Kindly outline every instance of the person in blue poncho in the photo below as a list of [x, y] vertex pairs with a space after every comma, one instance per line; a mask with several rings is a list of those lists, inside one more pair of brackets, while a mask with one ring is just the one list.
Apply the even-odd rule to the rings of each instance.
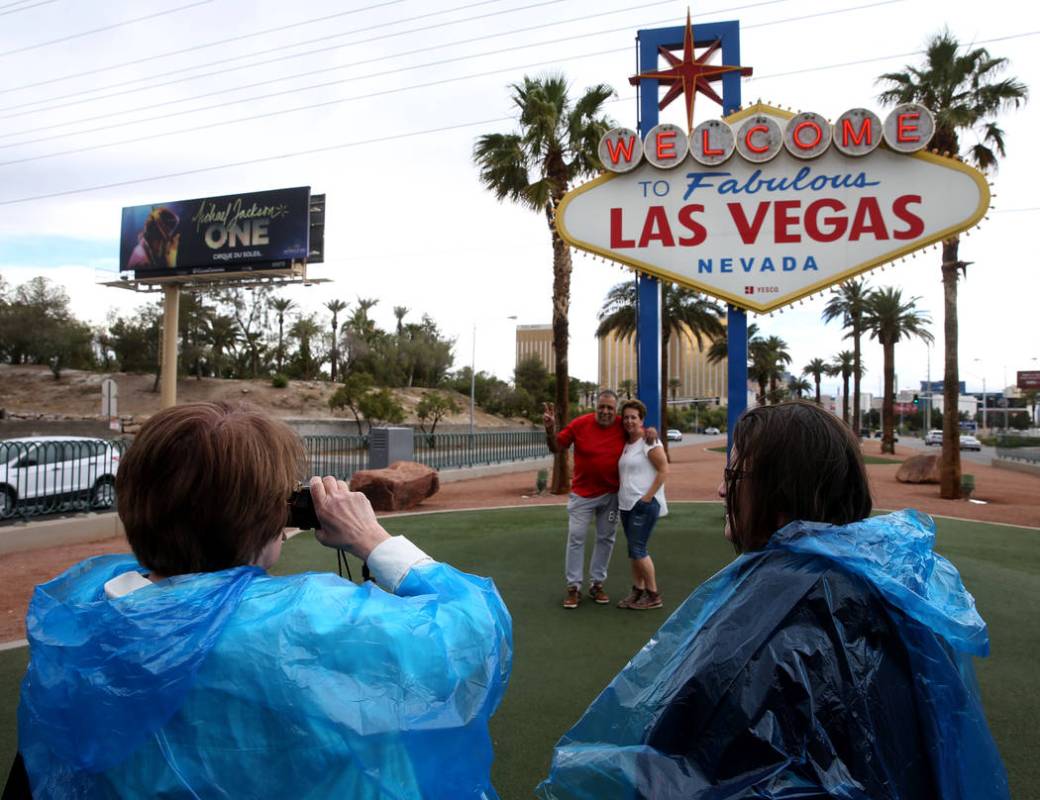
[[266, 571], [280, 556], [290, 497], [304, 463], [302, 444], [287, 426], [248, 406], [201, 402], [163, 410], [145, 423], [117, 472], [118, 511], [134, 555], [93, 557], [36, 589], [26, 620], [31, 653], [18, 710], [19, 746], [35, 798], [165, 797], [174, 798], [496, 798], [490, 779], [492, 746], [487, 723], [503, 696], [511, 666], [511, 620], [492, 582], [437, 563], [403, 537], [392, 537], [379, 525], [366, 498], [332, 477], [310, 479], [320, 543], [365, 558], [376, 582], [359, 586], [328, 573], [271, 577]]
[[986, 627], [953, 565], [933, 552], [935, 528], [930, 518], [910, 510], [875, 517], [859, 442], [842, 422], [812, 403], [796, 402], [747, 410], [734, 430], [733, 446], [719, 493], [725, 502], [725, 533], [739, 557], [697, 589], [599, 696], [555, 748], [549, 777], [536, 790], [544, 799], [643, 798], [913, 800], [931, 798], [986, 800], [1009, 797], [1006, 773], [982, 712], [971, 659], [989, 654]]

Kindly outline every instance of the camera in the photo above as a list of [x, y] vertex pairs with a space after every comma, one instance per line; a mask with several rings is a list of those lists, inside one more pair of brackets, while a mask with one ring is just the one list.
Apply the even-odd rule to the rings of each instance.
[[315, 511], [309, 486], [301, 484], [292, 493], [288, 501], [288, 515], [287, 526], [312, 530], [322, 527]]

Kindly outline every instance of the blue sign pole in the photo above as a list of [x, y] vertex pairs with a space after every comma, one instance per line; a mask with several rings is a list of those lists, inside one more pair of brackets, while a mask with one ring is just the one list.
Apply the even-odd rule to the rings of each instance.
[[[640, 273], [637, 278], [637, 372], [639, 397], [647, 407], [646, 425], [660, 428], [661, 388], [661, 294], [659, 280]], [[731, 446], [733, 425], [746, 407], [747, 361], [747, 319], [744, 311], [730, 305], [727, 318], [728, 338], [728, 441]], [[658, 69], [658, 47], [677, 48], [683, 45], [685, 26], [637, 31], [637, 42], [640, 74]], [[695, 46], [705, 46], [717, 40], [721, 41], [722, 64], [740, 65], [739, 22], [733, 21], [697, 24], [693, 29]], [[658, 81], [646, 79], [642, 82], [639, 97], [639, 134], [644, 137], [658, 123]], [[740, 74], [733, 72], [722, 76], [723, 115], [733, 113], [741, 106]]]

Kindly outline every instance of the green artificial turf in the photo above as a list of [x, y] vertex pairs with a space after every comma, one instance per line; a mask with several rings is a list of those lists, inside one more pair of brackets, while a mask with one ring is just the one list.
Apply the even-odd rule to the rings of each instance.
[[[493, 577], [511, 612], [514, 624], [515, 661], [510, 686], [491, 726], [496, 752], [493, 781], [504, 800], [530, 797], [534, 786], [547, 772], [553, 744], [689, 592], [732, 558], [732, 551], [721, 536], [722, 506], [714, 503], [672, 503], [670, 516], [661, 521], [651, 544], [666, 608], [661, 611], [635, 612], [584, 602], [576, 611], [562, 610], [563, 584], [562, 566], [566, 515], [562, 506], [389, 518], [385, 523], [390, 532], [407, 535], [433, 556], [465, 570]], [[1040, 673], [1034, 665], [1040, 637], [1040, 531], [940, 519], [938, 549], [958, 566], [990, 628], [993, 657], [976, 662], [986, 711], [1009, 772], [1013, 797], [1028, 797], [1040, 783], [1040, 765], [1033, 753], [1036, 720], [1040, 715]], [[0, 653], [0, 762], [9, 765], [15, 747], [14, 710], [27, 652], [23, 649]], [[288, 542], [277, 571], [336, 570], [335, 554], [304, 534]], [[629, 583], [622, 536], [613, 558], [607, 589], [614, 598], [623, 595]], [[360, 566], [352, 562], [355, 578]]]

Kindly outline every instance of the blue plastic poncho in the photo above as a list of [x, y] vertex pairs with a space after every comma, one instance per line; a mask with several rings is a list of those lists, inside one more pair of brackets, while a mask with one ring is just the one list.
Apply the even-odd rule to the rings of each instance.
[[105, 556], [87, 560], [35, 591], [27, 617], [30, 657], [19, 706], [19, 742], [36, 798], [154, 797], [245, 798], [496, 798], [489, 776], [493, 752], [487, 722], [502, 698], [511, 666], [511, 620], [492, 582], [434, 562], [412, 568], [393, 595], [367, 583], [360, 587], [327, 573], [273, 578], [253, 566], [174, 578], [107, 600], [103, 584], [121, 573], [142, 568], [129, 556]]
[[970, 657], [988, 655], [987, 629], [953, 565], [933, 552], [933, 520], [911, 510], [841, 526], [796, 522], [775, 533], [765, 550], [743, 555], [698, 588], [610, 684], [556, 746], [549, 778], [538, 787], [539, 797], [556, 800], [580, 798], [845, 798], [849, 800], [908, 800], [929, 797], [963, 800], [1008, 798], [1007, 777], [981, 708]]

